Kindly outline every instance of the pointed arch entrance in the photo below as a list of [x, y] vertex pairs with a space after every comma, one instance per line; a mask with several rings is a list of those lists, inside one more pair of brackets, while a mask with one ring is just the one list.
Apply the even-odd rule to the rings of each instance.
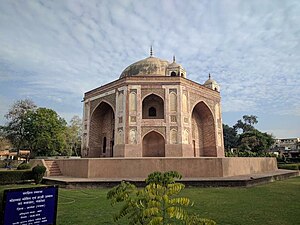
[[217, 155], [216, 141], [215, 132], [214, 120], [212, 112], [210, 110], [207, 105], [203, 102], [199, 102], [194, 108], [192, 112], [192, 139], [193, 143], [194, 153], [195, 156], [206, 157], [216, 157]]
[[153, 94], [151, 94], [149, 95], [143, 99], [142, 106], [142, 118], [145, 119], [164, 119], [164, 102], [162, 98], [157, 95]]
[[114, 137], [114, 133], [115, 117], [113, 109], [109, 104], [105, 102], [101, 102], [94, 111], [91, 117], [90, 128], [89, 132], [90, 136], [89, 145], [89, 152], [88, 157], [113, 157]]
[[143, 141], [143, 157], [165, 157], [165, 140], [163, 136], [157, 132], [153, 131], [150, 132], [144, 136]]

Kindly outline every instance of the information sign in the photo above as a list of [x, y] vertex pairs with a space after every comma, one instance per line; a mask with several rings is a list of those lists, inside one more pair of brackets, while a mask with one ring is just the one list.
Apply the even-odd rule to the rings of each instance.
[[3, 201], [3, 207], [4, 211], [3, 215], [3, 225], [55, 225], [56, 223], [57, 206], [58, 192], [58, 186], [46, 186], [44, 187], [40, 187], [17, 189], [10, 189], [4, 191]]

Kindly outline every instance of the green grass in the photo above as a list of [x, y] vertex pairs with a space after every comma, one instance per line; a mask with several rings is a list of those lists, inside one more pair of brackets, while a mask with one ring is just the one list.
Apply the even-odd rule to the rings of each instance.
[[198, 189], [192, 188], [186, 190], [185, 194], [195, 201], [194, 211], [198, 213], [203, 217], [214, 219], [218, 224], [227, 225], [252, 225], [256, 224], [273, 225], [300, 225], [300, 177], [283, 181], [279, 181], [259, 186], [247, 188], [218, 188]]
[[[246, 188], [186, 188], [181, 195], [189, 197], [193, 200], [195, 204], [191, 211], [199, 214], [203, 217], [212, 219], [221, 225], [300, 225], [300, 177], [282, 181], [278, 181], [264, 185]], [[105, 199], [108, 189], [102, 188], [96, 189], [85, 189], [77, 190], [59, 189], [59, 196], [57, 225], [90, 225], [113, 224], [112, 215], [116, 212], [117, 208], [111, 207], [109, 201]], [[0, 186], [0, 191], [6, 187], [13, 187], [11, 186]]]

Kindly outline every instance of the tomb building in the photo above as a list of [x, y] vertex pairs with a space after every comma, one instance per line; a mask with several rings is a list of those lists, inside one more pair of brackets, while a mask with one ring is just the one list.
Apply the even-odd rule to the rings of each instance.
[[[177, 63], [174, 56], [172, 62], [154, 57], [151, 50], [149, 57], [134, 63], [125, 68], [118, 79], [85, 93], [83, 102], [84, 106], [82, 147], [81, 158], [59, 159], [45, 161], [41, 159], [31, 160], [32, 163], [47, 165], [47, 176], [55, 176], [58, 170], [65, 178], [71, 177], [71, 184], [75, 178], [80, 178], [80, 183], [97, 184], [95, 183], [126, 180], [143, 181], [151, 173], [155, 171], [178, 171], [188, 181], [199, 183], [207, 178], [210, 183], [214, 178], [218, 185], [218, 179], [227, 178], [219, 182], [231, 185], [237, 181], [242, 186], [247, 179], [246, 185], [252, 185], [254, 174], [260, 174], [257, 179], [261, 181], [261, 174], [265, 173], [265, 181], [270, 180], [272, 176], [281, 176], [278, 171], [276, 158], [268, 157], [225, 157], [224, 152], [221, 107], [220, 87], [210, 74], [204, 85], [188, 79], [188, 75], [183, 66]], [[243, 176], [232, 180], [226, 177]]]
[[82, 157], [91, 158], [114, 157], [224, 157], [224, 151], [221, 108], [220, 88], [217, 82], [210, 77], [203, 85], [189, 79], [186, 70], [177, 62], [174, 55], [172, 62], [154, 57], [151, 49], [149, 57], [134, 63], [125, 68], [118, 79], [88, 92], [84, 94], [84, 128], [82, 144]]

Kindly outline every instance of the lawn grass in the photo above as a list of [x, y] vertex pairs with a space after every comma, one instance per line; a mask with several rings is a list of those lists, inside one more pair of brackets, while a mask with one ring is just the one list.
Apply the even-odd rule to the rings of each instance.
[[[182, 196], [190, 197], [195, 203], [191, 211], [199, 214], [205, 218], [211, 218], [221, 225], [300, 225], [300, 177], [279, 181], [254, 187], [244, 188], [187, 188], [182, 192]], [[59, 189], [59, 196], [57, 225], [90, 225], [113, 224], [112, 215], [116, 212], [117, 208], [112, 208], [108, 200], [106, 199], [106, 195], [109, 189], [101, 188], [96, 189], [81, 189], [79, 190]], [[0, 186], [0, 192], [2, 188], [6, 186]]]
[[273, 225], [300, 225], [300, 177], [283, 181], [279, 181], [259, 186], [247, 188], [213, 188], [203, 189], [191, 188], [186, 190], [184, 194], [185, 194], [195, 201], [195, 206], [193, 207], [193, 211], [198, 213], [203, 217], [214, 219], [218, 224], [227, 225], [252, 225], [256, 224]]
[[[276, 182], [254, 187], [246, 188], [186, 188], [181, 195], [190, 197], [195, 203], [191, 211], [200, 214], [202, 217], [214, 219], [218, 224], [227, 225], [252, 225], [256, 224], [273, 225], [300, 225], [300, 177]], [[58, 225], [73, 224], [84, 225], [113, 224], [112, 217], [117, 208], [112, 208], [106, 198], [107, 189], [101, 189], [79, 190], [73, 190], [59, 189]]]

